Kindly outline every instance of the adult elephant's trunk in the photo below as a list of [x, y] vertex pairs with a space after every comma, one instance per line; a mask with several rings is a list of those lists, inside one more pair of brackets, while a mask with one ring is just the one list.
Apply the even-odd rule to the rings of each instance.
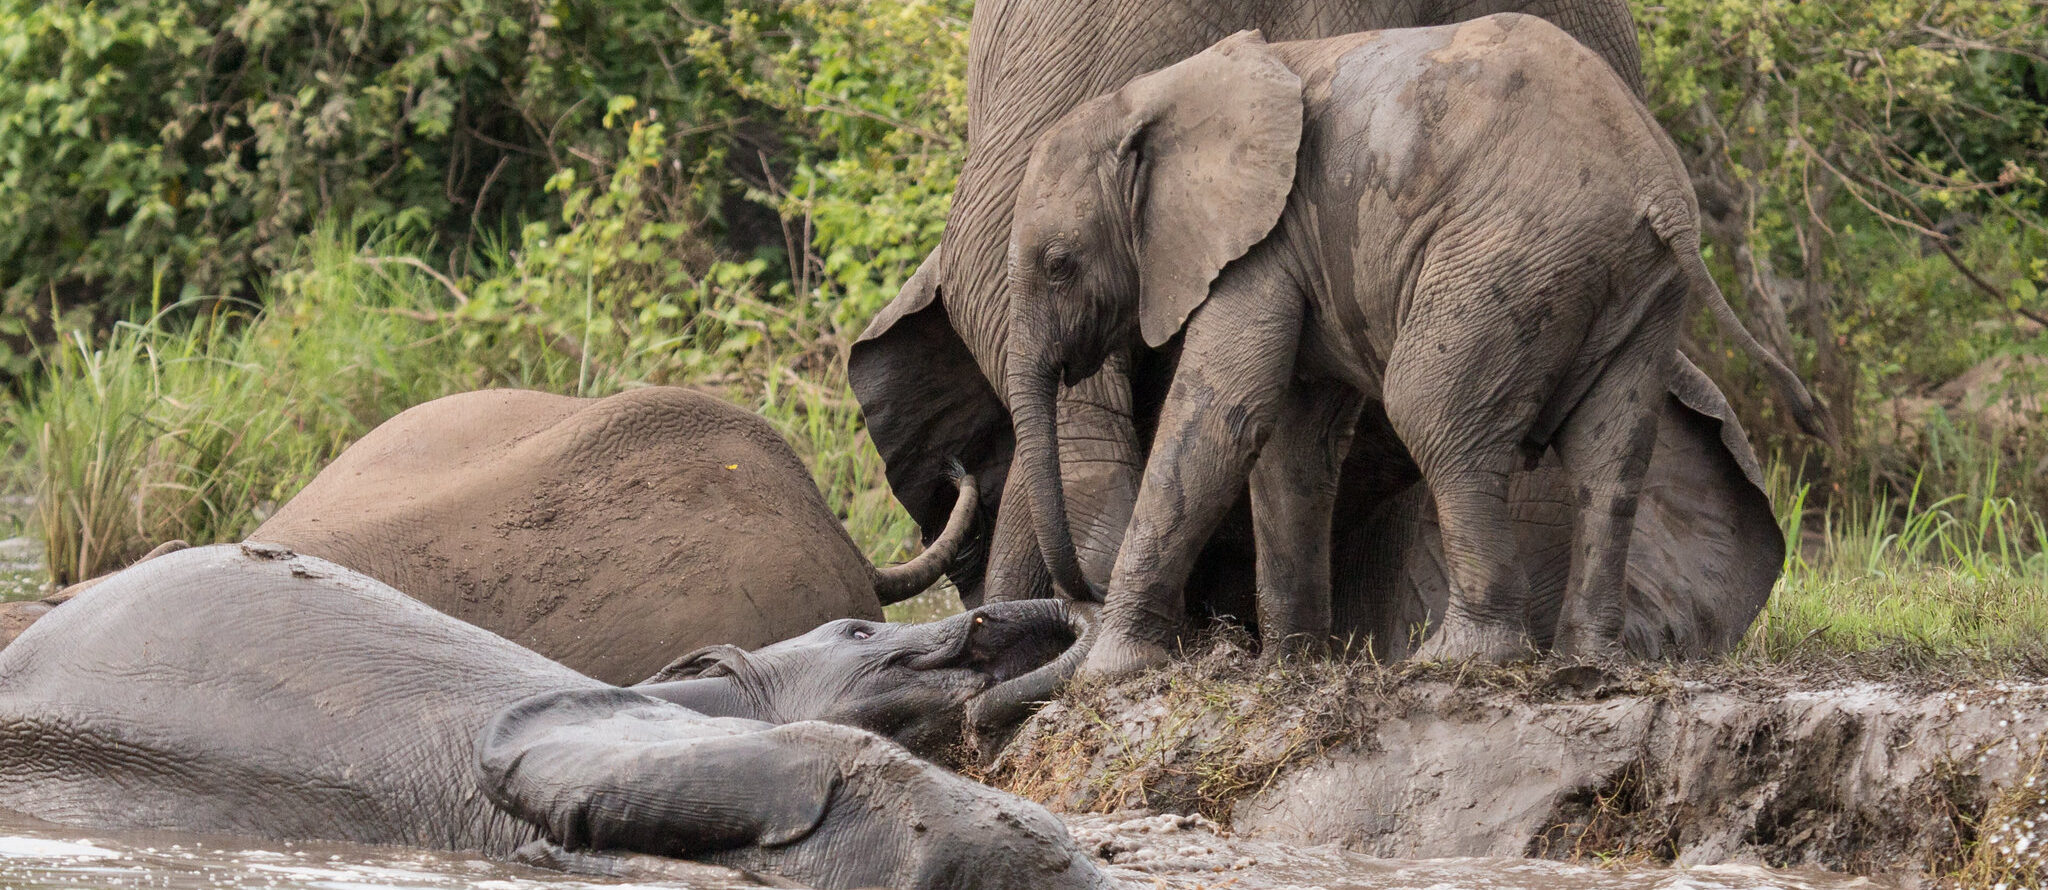
[[[1017, 442], [1014, 471], [1023, 474], [1034, 530], [1053, 581], [1072, 599], [1098, 599], [1080, 569], [1067, 520], [1056, 430], [1056, 398], [1061, 376], [1060, 364], [1054, 359], [1049, 317], [1035, 320], [1027, 316], [1031, 295], [1013, 297], [1013, 319], [1007, 372], [1011, 411]], [[1034, 311], [1049, 316], [1049, 308], [1040, 308]]]
[[985, 757], [999, 749], [1028, 715], [1033, 705], [1047, 700], [1079, 670], [1096, 638], [1096, 615], [1099, 607], [1094, 603], [1060, 601], [1047, 604], [1063, 612], [1076, 641], [1067, 650], [1053, 660], [1027, 673], [999, 684], [970, 701], [966, 709], [965, 724], [970, 744]]
[[951, 564], [967, 537], [973, 522], [977, 504], [978, 490], [974, 478], [955, 466], [958, 479], [958, 493], [955, 504], [943, 531], [921, 554], [906, 563], [889, 567], [876, 567], [875, 590], [882, 605], [890, 605], [917, 595], [935, 583]]

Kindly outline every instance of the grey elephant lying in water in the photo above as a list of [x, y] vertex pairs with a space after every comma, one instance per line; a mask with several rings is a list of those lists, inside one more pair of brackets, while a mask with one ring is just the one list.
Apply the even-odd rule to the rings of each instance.
[[873, 732], [816, 720], [841, 720], [912, 742], [943, 736], [934, 730], [994, 691], [1073, 667], [1076, 625], [1058, 604], [1015, 604], [919, 626], [842, 621], [749, 654], [723, 648], [692, 654], [637, 688], [611, 687], [434, 610], [367, 576], [277, 547], [247, 544], [186, 549], [116, 574], [38, 622], [0, 654], [0, 806], [54, 821], [109, 828], [173, 828], [485, 851], [503, 857], [525, 848], [627, 852], [702, 859], [824, 887], [1075, 888], [1107, 886], [1056, 820], [1035, 805], [954, 776]]

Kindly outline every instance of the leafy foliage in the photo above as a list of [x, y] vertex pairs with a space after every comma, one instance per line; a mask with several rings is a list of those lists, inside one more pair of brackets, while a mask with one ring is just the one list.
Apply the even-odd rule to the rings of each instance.
[[[322, 217], [385, 224], [434, 237], [445, 251], [516, 219], [548, 215], [554, 197], [541, 186], [577, 157], [602, 162], [624, 150], [625, 134], [602, 126], [620, 101], [641, 103], [698, 125], [667, 131], [666, 157], [687, 160], [692, 175], [719, 168], [736, 111], [732, 95], [706, 88], [682, 60], [677, 16], [695, 12], [690, 0], [580, 4], [466, 0], [337, 2], [333, 0], [169, 0], [0, 0], [0, 218], [0, 296], [14, 353], [0, 355], [0, 373], [24, 371], [19, 349], [33, 322], [48, 323], [52, 307], [83, 307], [119, 319], [135, 309], [158, 274], [173, 297], [252, 295], [255, 283], [293, 258], [296, 240]], [[718, 206], [715, 192], [684, 192], [707, 209]]]
[[[1838, 422], [1869, 417], [1877, 401], [1944, 382], [1986, 356], [2006, 351], [2044, 352], [2037, 326], [2048, 314], [2048, 94], [2048, 4], [2035, 0], [1878, 0], [1853, 3], [1782, 0], [1674, 0], [1638, 6], [1653, 105], [1700, 172], [1703, 207], [1719, 232], [1751, 319], [1780, 341], [1796, 333], [1813, 355], [1810, 374], [1835, 402]], [[1765, 413], [1751, 400], [1747, 414], [1755, 421]], [[1783, 424], [1751, 423], [1767, 431]]]

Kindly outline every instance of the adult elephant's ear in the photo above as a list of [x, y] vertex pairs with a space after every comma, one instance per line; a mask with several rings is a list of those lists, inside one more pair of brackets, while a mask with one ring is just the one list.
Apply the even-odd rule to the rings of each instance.
[[571, 850], [619, 850], [684, 857], [740, 847], [785, 845], [809, 835], [824, 816], [842, 776], [831, 756], [807, 749], [785, 729], [747, 720], [709, 719], [685, 708], [615, 687], [542, 694], [516, 703], [495, 715], [477, 737], [474, 775], [481, 791], [500, 808], [542, 829], [550, 839]]
[[1278, 221], [1292, 189], [1304, 115], [1301, 80], [1267, 46], [1258, 31], [1243, 31], [1182, 62], [1132, 81], [1117, 95], [1130, 112], [1114, 161], [1137, 234], [1141, 333], [1155, 349], [1171, 339], [1207, 295], [1210, 285], [1223, 268], [1265, 237]]
[[[979, 481], [983, 515], [993, 515], [1013, 452], [1012, 428], [1007, 411], [953, 325], [938, 289], [940, 253], [935, 250], [851, 347], [847, 371], [870, 437], [883, 460], [892, 492], [920, 526], [927, 546], [944, 531], [958, 492], [951, 469], [956, 458]], [[976, 590], [982, 577], [984, 548], [968, 547], [947, 572], [961, 590]]]
[[1766, 602], [1782, 568], [1786, 544], [1765, 490], [1765, 481], [1745, 434], [1721, 391], [1681, 354], [1662, 412], [1657, 442], [1639, 503], [1628, 563], [1630, 603], [1622, 638], [1628, 651], [1646, 657], [1701, 657], [1734, 649]]
[[735, 673], [735, 666], [745, 663], [747, 652], [740, 647], [726, 644], [718, 644], [699, 649], [677, 658], [651, 676], [635, 684], [637, 686], [700, 678], [727, 676]]

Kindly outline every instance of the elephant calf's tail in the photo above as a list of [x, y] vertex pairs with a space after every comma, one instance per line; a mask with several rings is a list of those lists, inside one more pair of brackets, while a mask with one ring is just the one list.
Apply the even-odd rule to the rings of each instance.
[[1810, 389], [1782, 359], [1758, 341], [1737, 316], [1709, 271], [1701, 255], [1697, 228], [1693, 225], [1673, 226], [1676, 231], [1667, 231], [1653, 219], [1653, 224], [1673, 252], [1692, 297], [1709, 305], [1719, 325], [1755, 361], [1763, 367], [1785, 405], [1802, 431], [1832, 446], [1838, 443], [1826, 412]]
[[935, 583], [952, 562], [968, 536], [978, 504], [978, 490], [973, 476], [960, 472], [958, 482], [958, 493], [955, 505], [941, 534], [919, 555], [904, 564], [876, 569], [876, 592], [882, 605], [890, 605], [916, 595]]

